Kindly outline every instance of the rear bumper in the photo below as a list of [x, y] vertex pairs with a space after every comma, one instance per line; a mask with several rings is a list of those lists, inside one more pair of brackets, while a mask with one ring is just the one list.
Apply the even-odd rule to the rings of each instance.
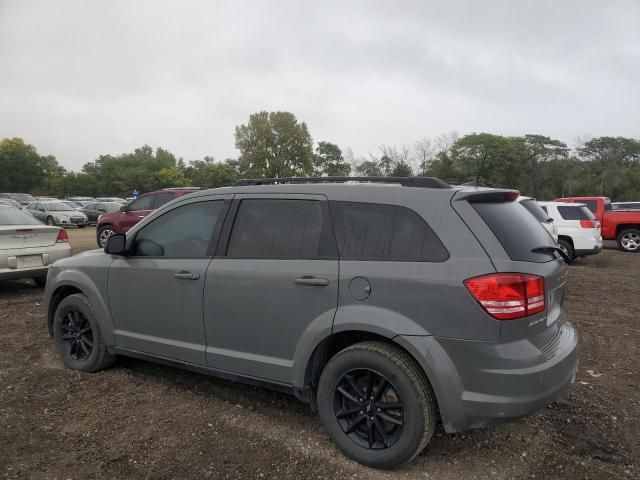
[[556, 329], [545, 344], [538, 347], [526, 339], [505, 343], [484, 342], [425, 337], [402, 337], [411, 343], [413, 348], [423, 351], [423, 356], [419, 360], [431, 382], [437, 398], [445, 430], [451, 432], [489, 425], [507, 419], [526, 415], [544, 407], [558, 398], [575, 377], [578, 353], [576, 332], [568, 322], [562, 321], [552, 328]]
[[[0, 258], [0, 279], [9, 279], [30, 278], [46, 276], [49, 266], [56, 261], [71, 256], [71, 251], [69, 243], [59, 243], [54, 246], [41, 248], [37, 247], [24, 249], [8, 250], [2, 251]], [[32, 267], [18, 268], [17, 263], [17, 258], [26, 255], [42, 255], [42, 265]]]
[[599, 253], [603, 250], [601, 245], [599, 246], [597, 245], [590, 249], [578, 249], [574, 251], [574, 252], [576, 256], [585, 256], [594, 255]]

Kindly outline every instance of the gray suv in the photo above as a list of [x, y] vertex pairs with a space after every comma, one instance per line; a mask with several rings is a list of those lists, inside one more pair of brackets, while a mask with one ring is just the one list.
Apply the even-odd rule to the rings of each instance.
[[536, 219], [517, 201], [518, 191], [449, 185], [435, 178], [332, 178], [242, 180], [232, 187], [197, 192], [172, 201], [144, 219], [126, 234], [111, 235], [103, 251], [87, 252], [51, 265], [45, 293], [48, 328], [67, 367], [90, 372], [106, 368], [121, 354], [289, 392], [317, 407], [322, 421], [333, 440], [349, 457], [371, 467], [390, 468], [411, 460], [428, 445], [439, 418], [450, 433], [533, 412], [554, 401], [574, 378], [577, 358], [577, 335], [561, 309], [568, 269], [552, 239]]

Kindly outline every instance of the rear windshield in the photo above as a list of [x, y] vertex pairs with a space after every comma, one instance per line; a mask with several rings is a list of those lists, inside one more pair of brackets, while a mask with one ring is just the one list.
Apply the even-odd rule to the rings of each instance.
[[525, 207], [518, 202], [490, 203], [472, 203], [473, 207], [487, 224], [512, 260], [542, 263], [558, 258], [554, 252], [531, 252], [538, 247], [554, 247], [555, 243], [544, 227], [529, 212]]
[[549, 221], [549, 217], [545, 210], [534, 200], [530, 199], [531, 200], [524, 200], [520, 202], [537, 220], [541, 222], [545, 222]]
[[18, 201], [33, 201], [34, 199], [35, 198], [31, 195], [29, 194], [11, 194], [12, 198]]
[[0, 207], [0, 225], [41, 225], [42, 223], [33, 216], [18, 209], [14, 207]]
[[564, 220], [594, 220], [595, 218], [591, 211], [587, 207], [578, 205], [579, 206], [559, 206], [557, 207], [560, 214]]

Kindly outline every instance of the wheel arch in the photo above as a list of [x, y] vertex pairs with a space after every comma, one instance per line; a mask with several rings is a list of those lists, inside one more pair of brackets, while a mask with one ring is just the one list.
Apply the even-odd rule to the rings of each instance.
[[633, 229], [640, 230], [640, 224], [635, 224], [631, 223], [633, 224], [620, 224], [616, 226], [616, 232], [615, 230], [616, 239], [622, 232], [626, 230]]

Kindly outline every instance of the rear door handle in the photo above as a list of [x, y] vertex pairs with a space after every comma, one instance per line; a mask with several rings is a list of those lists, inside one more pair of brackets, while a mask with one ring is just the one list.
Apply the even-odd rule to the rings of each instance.
[[193, 280], [197, 280], [200, 278], [200, 274], [196, 273], [186, 272], [179, 272], [174, 274], [174, 277], [178, 279]]
[[329, 280], [324, 278], [318, 278], [310, 276], [302, 276], [304, 277], [295, 278], [294, 283], [302, 285], [317, 286], [329, 286]]

